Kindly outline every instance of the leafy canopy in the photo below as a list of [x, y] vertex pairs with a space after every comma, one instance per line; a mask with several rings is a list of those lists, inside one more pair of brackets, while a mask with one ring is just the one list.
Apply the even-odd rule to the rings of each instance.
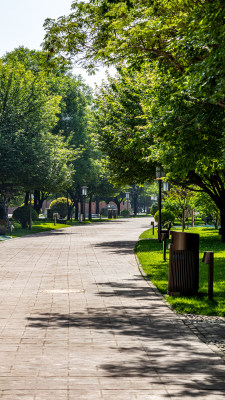
[[224, 21], [225, 7], [223, 0], [202, 0], [198, 1], [192, 0], [130, 0], [122, 1], [94, 0], [92, 1], [76, 1], [72, 3], [72, 13], [68, 16], [60, 17], [57, 21], [50, 19], [45, 20], [46, 33], [44, 47], [50, 52], [76, 57], [84, 65], [91, 70], [100, 62], [108, 64], [117, 64], [125, 61], [131, 67], [137, 69], [147, 62], [148, 66], [157, 59], [163, 67], [170, 67], [186, 77], [185, 79], [191, 93], [198, 91], [198, 96], [225, 107], [224, 94], [224, 71], [225, 57], [224, 53], [225, 37]]
[[16, 187], [20, 186], [27, 190], [32, 189], [42, 189], [46, 190], [46, 187], [58, 186], [64, 183], [70, 178], [70, 167], [67, 165], [71, 155], [63, 138], [50, 133], [57, 121], [57, 115], [60, 110], [59, 105], [62, 97], [50, 93], [46, 80], [46, 76], [42, 72], [34, 73], [15, 60], [7, 62], [0, 61], [0, 153], [1, 187], [7, 186]]

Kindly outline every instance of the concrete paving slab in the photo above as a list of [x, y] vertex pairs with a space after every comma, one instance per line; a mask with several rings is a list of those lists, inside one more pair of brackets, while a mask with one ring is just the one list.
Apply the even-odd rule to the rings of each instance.
[[[150, 227], [150, 219], [137, 218], [73, 227], [3, 242], [1, 243], [0, 284], [0, 399], [21, 400], [83, 400], [178, 399], [187, 400], [195, 398], [199, 400], [206, 398], [219, 400], [225, 398], [225, 364], [221, 358], [189, 328], [187, 324], [166, 305], [162, 298], [141, 276], [133, 253], [133, 249], [140, 233]], [[205, 326], [209, 330], [208, 324], [200, 324], [199, 331]]]

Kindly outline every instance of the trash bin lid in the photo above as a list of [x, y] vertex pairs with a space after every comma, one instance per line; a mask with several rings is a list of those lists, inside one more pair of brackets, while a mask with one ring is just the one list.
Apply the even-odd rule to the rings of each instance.
[[190, 233], [184, 232], [171, 231], [170, 234], [172, 235], [171, 246], [172, 250], [187, 250], [198, 251], [199, 249], [199, 234]]

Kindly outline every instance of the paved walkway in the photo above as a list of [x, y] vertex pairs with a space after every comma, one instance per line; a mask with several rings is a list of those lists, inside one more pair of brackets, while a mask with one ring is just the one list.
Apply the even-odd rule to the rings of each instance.
[[140, 233], [148, 228], [149, 220], [140, 218], [107, 223], [78, 226], [57, 231], [13, 240], [1, 243], [0, 278], [0, 399], [21, 400], [110, 400], [209, 399], [225, 399], [225, 363], [176, 316], [140, 275], [132, 250]]

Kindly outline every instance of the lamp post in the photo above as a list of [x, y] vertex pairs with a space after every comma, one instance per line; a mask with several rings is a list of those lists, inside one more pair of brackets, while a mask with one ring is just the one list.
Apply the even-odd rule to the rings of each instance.
[[129, 196], [130, 192], [126, 192], [126, 197], [127, 207], [127, 211], [128, 209]]
[[165, 174], [162, 168], [163, 167], [156, 167], [156, 180], [158, 181], [159, 185], [158, 205], [159, 212], [158, 221], [158, 241], [160, 242], [162, 241], [161, 234], [161, 208], [162, 190], [162, 178], [165, 177]]
[[134, 212], [134, 216], [138, 215], [137, 214], [137, 199], [138, 195], [136, 186], [135, 185], [134, 183], [133, 188], [133, 198]]
[[30, 189], [29, 198], [29, 230], [32, 230], [32, 194]]
[[82, 186], [81, 189], [82, 189], [83, 205], [83, 219], [85, 222], [85, 199], [87, 195], [87, 191], [88, 187], [86, 186]]

